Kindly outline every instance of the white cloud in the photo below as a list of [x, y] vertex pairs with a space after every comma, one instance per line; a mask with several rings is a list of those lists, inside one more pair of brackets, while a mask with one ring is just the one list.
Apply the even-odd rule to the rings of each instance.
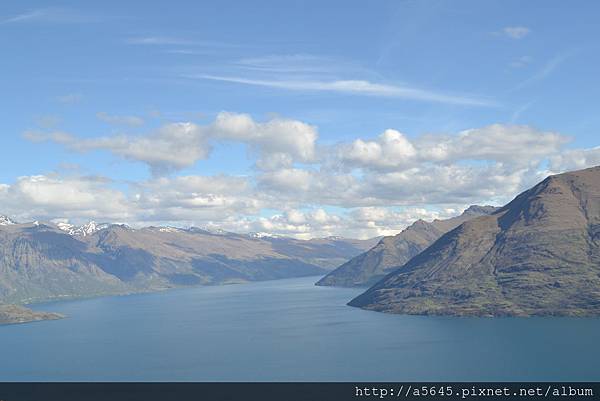
[[571, 149], [555, 155], [550, 158], [550, 171], [556, 173], [571, 170], [576, 170], [600, 165], [600, 147], [593, 147], [595, 148], [583, 149]]
[[6, 210], [4, 213], [9, 213], [26, 222], [28, 218], [45, 218], [49, 219], [58, 217], [81, 218], [89, 219], [99, 217], [103, 217], [118, 220], [128, 220], [133, 218], [126, 197], [119, 191], [111, 188], [108, 180], [96, 177], [64, 177], [39, 175], [19, 177], [12, 185], [5, 184], [0, 192], [0, 202]]
[[[75, 151], [108, 150], [117, 156], [146, 163], [158, 174], [146, 181], [122, 183], [91, 177], [63, 177], [56, 175], [21, 177], [13, 184], [0, 184], [0, 205], [20, 220], [27, 216], [34, 218], [102, 219], [123, 221], [133, 225], [149, 224], [196, 225], [244, 232], [253, 231], [295, 236], [301, 238], [331, 235], [356, 236], [364, 237], [395, 233], [418, 218], [430, 219], [447, 217], [470, 204], [503, 204], [550, 173], [600, 164], [600, 149], [564, 149], [570, 138], [554, 132], [538, 130], [530, 126], [495, 124], [451, 134], [433, 134], [411, 137], [393, 129], [386, 130], [377, 137], [324, 146], [319, 144], [317, 128], [300, 121], [276, 117], [260, 123], [246, 114], [220, 113], [213, 122], [203, 125], [188, 123], [167, 124], [147, 135], [123, 135], [94, 138], [79, 138], [64, 132], [25, 132], [25, 137], [32, 141], [51, 140]], [[210, 157], [210, 146], [219, 140], [246, 144], [252, 151], [258, 167], [242, 177], [224, 175], [206, 176], [168, 176], [159, 174], [191, 166], [198, 161]]]
[[308, 80], [283, 80], [255, 79], [231, 76], [220, 76], [203, 74], [187, 76], [190, 78], [212, 80], [275, 88], [298, 91], [321, 91], [370, 96], [401, 98], [423, 101], [470, 106], [496, 106], [495, 102], [489, 99], [440, 93], [423, 89], [407, 86], [374, 83], [364, 80], [334, 80], [330, 81]]
[[427, 135], [411, 140], [396, 130], [387, 130], [374, 140], [366, 141], [358, 139], [349, 144], [342, 144], [337, 147], [337, 156], [343, 164], [353, 167], [360, 167], [374, 169], [392, 169], [417, 167], [425, 163], [449, 163], [467, 160], [492, 161], [512, 164], [516, 167], [538, 162], [545, 157], [557, 153], [570, 139], [555, 132], [540, 131], [530, 126], [494, 124], [480, 128], [462, 131], [457, 135]]
[[482, 128], [465, 130], [453, 137], [448, 137], [441, 140], [432, 136], [427, 136], [420, 146], [426, 145], [432, 155], [439, 155], [446, 161], [469, 160], [489, 160], [520, 165], [536, 162], [548, 155], [556, 152], [571, 139], [555, 132], [541, 131], [527, 125], [513, 125], [493, 124]]
[[364, 141], [361, 139], [354, 140], [350, 145], [342, 145], [339, 150], [340, 157], [342, 160], [362, 166], [387, 167], [395, 167], [411, 163], [417, 154], [417, 151], [412, 143], [408, 140], [404, 134], [392, 129], [388, 129], [381, 134], [375, 141]]
[[496, 164], [485, 166], [450, 164], [452, 165], [425, 165], [406, 170], [371, 175], [366, 178], [362, 190], [373, 198], [371, 202], [375, 204], [386, 205], [434, 205], [488, 203], [501, 204], [508, 201], [521, 190], [535, 183], [535, 168], [516, 169]]
[[509, 26], [502, 29], [502, 33], [506, 36], [512, 39], [517, 39], [515, 40], [521, 39], [528, 35], [531, 31], [529, 28], [522, 26]]
[[220, 219], [239, 214], [250, 215], [258, 213], [262, 204], [260, 197], [255, 194], [248, 180], [242, 177], [222, 176], [181, 176], [172, 178], [160, 178], [136, 184], [133, 190], [136, 207], [144, 214], [143, 220], [162, 221], [202, 221]]
[[[155, 175], [159, 175], [189, 167], [209, 156], [211, 149], [211, 142], [227, 140], [245, 143], [259, 155], [258, 165], [263, 168], [276, 168], [282, 164], [289, 165], [294, 161], [311, 162], [315, 157], [315, 145], [318, 135], [316, 128], [300, 121], [281, 118], [274, 118], [265, 122], [256, 122], [249, 115], [223, 112], [218, 114], [214, 122], [208, 125], [200, 125], [188, 122], [166, 124], [149, 135], [122, 135], [91, 138], [79, 138], [64, 132], [41, 133], [29, 131], [24, 134], [25, 138], [38, 142], [46, 140], [63, 144], [73, 151], [84, 152], [95, 150], [107, 150], [117, 156], [127, 159], [146, 163]], [[115, 119], [115, 117], [102, 115], [101, 118]]]
[[34, 141], [53, 141], [64, 145], [71, 150], [81, 152], [86, 152], [94, 150], [107, 150], [116, 155], [131, 160], [140, 161], [148, 164], [154, 174], [158, 175], [174, 170], [191, 166], [199, 160], [204, 159], [208, 156], [210, 150], [205, 133], [201, 128], [192, 123], [172, 123], [163, 126], [151, 135], [143, 136], [131, 136], [123, 135], [85, 139], [76, 137], [64, 132], [41, 133], [35, 132], [28, 132], [24, 134], [25, 138]]
[[[318, 133], [315, 127], [297, 120], [275, 118], [263, 123], [256, 123], [249, 115], [221, 112], [217, 117], [210, 128], [211, 134], [218, 138], [242, 142], [248, 144], [257, 150], [262, 159], [274, 158], [289, 165], [290, 161], [311, 162], [315, 160], [315, 144], [318, 137]], [[269, 161], [263, 161], [263, 165], [268, 165]]]

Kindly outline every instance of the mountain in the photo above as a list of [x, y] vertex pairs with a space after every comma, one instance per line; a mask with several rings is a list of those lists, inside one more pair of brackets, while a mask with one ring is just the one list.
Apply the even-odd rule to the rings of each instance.
[[54, 320], [63, 318], [64, 316], [54, 313], [40, 312], [32, 311], [32, 310], [21, 306], [13, 305], [0, 305], [0, 325], [5, 324], [10, 324], [25, 323], [44, 320]]
[[90, 235], [98, 231], [109, 227], [111, 225], [106, 223], [99, 224], [94, 221], [91, 221], [81, 226], [76, 226], [72, 224], [66, 223], [58, 223], [57, 227], [63, 231], [67, 232], [69, 235], [78, 236], [85, 236]]
[[12, 225], [17, 224], [17, 223], [12, 220], [8, 217], [3, 215], [0, 215], [0, 226]]
[[445, 233], [472, 218], [492, 213], [497, 209], [492, 206], [474, 206], [468, 208], [459, 216], [448, 219], [429, 222], [421, 220], [417, 221], [397, 235], [385, 237], [372, 249], [353, 258], [340, 266], [318, 281], [315, 285], [324, 286], [353, 287], [372, 285], [389, 273], [406, 262], [426, 248]]
[[374, 241], [320, 239], [304, 241], [287, 238], [254, 238], [248, 235], [228, 233], [215, 233], [195, 228], [152, 227], [137, 229], [115, 224], [97, 225], [86, 225], [90, 230], [75, 228], [68, 230], [49, 223], [35, 222], [0, 226], [0, 302], [13, 303], [26, 303], [59, 298], [83, 297], [160, 290], [181, 286], [222, 284], [323, 274], [340, 262], [358, 254], [372, 246]]
[[519, 195], [512, 201], [491, 215], [479, 217], [466, 222], [439, 238], [435, 243], [352, 301], [350, 305], [378, 311], [413, 314], [500, 316], [564, 315], [575, 316], [600, 316], [600, 166], [588, 169], [552, 176]]

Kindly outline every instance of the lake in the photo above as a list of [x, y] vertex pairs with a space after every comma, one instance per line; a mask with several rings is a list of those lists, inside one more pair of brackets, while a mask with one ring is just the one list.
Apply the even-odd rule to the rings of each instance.
[[68, 319], [19, 325], [0, 326], [0, 380], [5, 381], [437, 381], [555, 381], [600, 381], [600, 319], [584, 318], [462, 318], [389, 315], [347, 307], [345, 303], [362, 290], [313, 286], [318, 277], [310, 277], [236, 285], [189, 288], [158, 293], [36, 304], [34, 309], [64, 313]]

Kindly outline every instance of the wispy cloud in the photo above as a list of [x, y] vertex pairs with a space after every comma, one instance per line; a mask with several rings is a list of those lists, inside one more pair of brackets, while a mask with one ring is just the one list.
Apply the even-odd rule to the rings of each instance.
[[139, 45], [192, 45], [196, 43], [186, 39], [173, 37], [161, 36], [145, 36], [143, 37], [134, 37], [126, 39], [126, 43], [130, 44]]
[[338, 60], [333, 60], [325, 57], [306, 54], [293, 54], [289, 55], [274, 55], [259, 57], [244, 58], [235, 63], [237, 67], [245, 70], [269, 73], [288, 73], [286, 74], [297, 73], [309, 74], [318, 73], [326, 73], [342, 69], [347, 70], [356, 67], [346, 62]]
[[117, 115], [111, 115], [105, 112], [98, 112], [96, 115], [98, 119], [105, 122], [109, 124], [119, 125], [136, 126], [140, 126], [144, 124], [144, 120], [137, 116], [131, 116], [123, 115], [125, 116]]
[[330, 81], [308, 80], [274, 80], [252, 79], [241, 77], [209, 75], [190, 75], [186, 78], [202, 79], [268, 87], [298, 91], [310, 91], [333, 92], [358, 95], [401, 98], [416, 100], [451, 104], [475, 106], [493, 106], [497, 104], [492, 100], [475, 97], [446, 94], [407, 86], [374, 83], [366, 80], [334, 80]]
[[184, 54], [201, 54], [197, 48], [206, 49], [234, 48], [238, 45], [223, 42], [207, 40], [199, 40], [175, 36], [149, 35], [151, 36], [136, 36], [125, 39], [125, 43], [131, 45], [167, 47], [166, 48], [177, 46], [182, 47], [182, 48], [169, 52]]
[[521, 39], [528, 35], [531, 31], [530, 28], [522, 26], [507, 26], [509, 27], [504, 27], [500, 33], [507, 37], [511, 39], [515, 39], [516, 40]]
[[33, 20], [41, 18], [44, 14], [43, 10], [33, 10], [31, 11], [25, 12], [2, 20], [0, 23], [4, 24], [13, 23], [24, 22]]
[[513, 68], [521, 68], [530, 65], [533, 60], [534, 59], [530, 56], [522, 56], [512, 61], [509, 65]]
[[512, 113], [511, 118], [510, 120], [511, 124], [515, 124], [519, 120], [522, 115], [534, 105], [535, 101], [530, 101], [519, 107]]
[[67, 94], [58, 96], [57, 95], [55, 99], [59, 102], [65, 104], [73, 104], [81, 102], [83, 99], [83, 95], [82, 95], [78, 93], [69, 93]]
[[63, 8], [51, 7], [53, 8], [40, 8], [26, 11], [8, 18], [0, 19], [0, 25], [5, 24], [29, 23], [36, 22], [59, 23], [81, 23], [97, 21], [100, 19], [96, 16], [85, 15], [74, 10]]
[[510, 90], [511, 92], [514, 91], [519, 90], [534, 83], [541, 81], [547, 78], [566, 60], [572, 55], [572, 52], [568, 53], [564, 53], [556, 56], [549, 60], [540, 70], [530, 77], [520, 83]]

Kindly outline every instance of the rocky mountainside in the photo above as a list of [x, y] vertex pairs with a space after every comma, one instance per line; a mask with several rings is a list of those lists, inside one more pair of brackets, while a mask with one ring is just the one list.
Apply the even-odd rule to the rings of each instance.
[[413, 314], [500, 316], [562, 315], [583, 316], [600, 316], [600, 166], [588, 169], [552, 176], [519, 195], [512, 201], [491, 215], [472, 219], [439, 238], [435, 243], [352, 301], [350, 305], [378, 311]]
[[374, 240], [366, 241], [331, 239], [303, 241], [286, 238], [255, 238], [251, 236], [229, 233], [214, 233], [199, 229], [181, 229], [169, 227], [152, 227], [135, 230], [123, 225], [87, 225], [83, 227], [60, 228], [50, 223], [36, 222], [24, 224], [9, 224], [0, 226], [0, 303], [26, 303], [59, 298], [82, 297], [158, 290], [180, 286], [218, 284], [323, 274], [338, 263], [362, 252], [374, 244]]
[[459, 216], [448, 219], [429, 222], [421, 220], [417, 221], [397, 235], [385, 237], [372, 249], [353, 258], [340, 266], [317, 282], [316, 285], [325, 286], [354, 287], [361, 286], [367, 287], [374, 284], [390, 272], [399, 267], [426, 248], [445, 233], [472, 218], [492, 213], [497, 209], [492, 206], [471, 206]]

